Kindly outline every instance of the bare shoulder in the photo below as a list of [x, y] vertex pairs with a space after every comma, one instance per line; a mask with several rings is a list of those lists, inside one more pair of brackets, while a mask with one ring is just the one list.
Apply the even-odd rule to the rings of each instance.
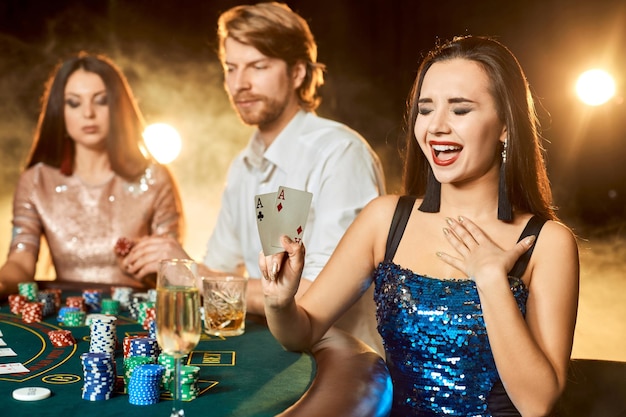
[[[542, 275], [549, 277], [548, 281], [552, 281], [555, 279], [563, 283], [568, 282], [576, 282], [578, 278], [579, 268], [579, 257], [577, 240], [572, 230], [562, 223], [555, 221], [548, 221], [544, 226], [537, 240], [533, 256], [534, 260], [534, 270]], [[568, 276], [573, 280], [563, 280], [563, 278]]]
[[364, 208], [360, 216], [367, 220], [368, 222], [373, 221], [384, 222], [387, 220], [390, 222], [400, 197], [399, 195], [383, 195], [385, 196], [380, 196], [370, 201]]
[[569, 250], [575, 250], [577, 253], [577, 239], [571, 229], [561, 222], [555, 221], [547, 221], [544, 226], [540, 235], [540, 237], [537, 241], [537, 246], [546, 250], [554, 250], [558, 251]]

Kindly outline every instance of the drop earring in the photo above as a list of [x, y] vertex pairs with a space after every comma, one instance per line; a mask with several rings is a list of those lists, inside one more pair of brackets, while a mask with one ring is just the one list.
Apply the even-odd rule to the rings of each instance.
[[512, 210], [512, 206], [509, 198], [508, 191], [506, 173], [506, 167], [508, 142], [508, 138], [505, 138], [501, 155], [502, 159], [499, 176], [498, 197], [498, 219], [507, 222], [511, 222], [513, 217]]

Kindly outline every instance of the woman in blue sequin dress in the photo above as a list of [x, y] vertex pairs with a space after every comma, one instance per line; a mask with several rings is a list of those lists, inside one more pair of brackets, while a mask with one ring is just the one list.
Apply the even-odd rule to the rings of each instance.
[[383, 339], [394, 392], [391, 414], [395, 416], [547, 416], [564, 388], [575, 326], [578, 294], [578, 252], [575, 237], [555, 216], [538, 133], [538, 124], [529, 85], [514, 55], [502, 44], [490, 38], [466, 36], [435, 47], [420, 66], [409, 102], [404, 184], [406, 197], [384, 196], [372, 201], [359, 215], [312, 286], [299, 300], [295, 300], [305, 248], [283, 237], [284, 253], [259, 259], [264, 276], [265, 306], [270, 331], [289, 350], [308, 350], [332, 324], [373, 282], [377, 307], [378, 328]]

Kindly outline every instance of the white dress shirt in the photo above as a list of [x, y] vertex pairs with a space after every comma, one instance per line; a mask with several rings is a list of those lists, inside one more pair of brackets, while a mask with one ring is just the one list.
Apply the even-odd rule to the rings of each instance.
[[[379, 159], [368, 144], [359, 134], [340, 123], [319, 117], [312, 113], [300, 110], [266, 150], [257, 133], [253, 135], [247, 147], [235, 158], [230, 167], [215, 229], [208, 242], [204, 263], [211, 268], [224, 271], [237, 272], [243, 265], [250, 279], [258, 279], [261, 275], [257, 260], [261, 245], [256, 222], [255, 195], [275, 192], [283, 186], [312, 192], [312, 202], [303, 237], [306, 250], [303, 278], [315, 280], [349, 225], [368, 202], [385, 192], [384, 174]], [[372, 285], [360, 299], [337, 321], [336, 326], [359, 338], [384, 357], [382, 341], [377, 331]]]
[[345, 231], [363, 207], [372, 199], [384, 193], [384, 176], [379, 159], [368, 144], [359, 134], [340, 123], [319, 117], [312, 113], [299, 111], [267, 149], [255, 133], [247, 147], [235, 158], [230, 167], [215, 229], [209, 240], [204, 263], [211, 268], [226, 271], [237, 271], [243, 264], [250, 278], [259, 278], [258, 255], [261, 250], [261, 244], [256, 224], [254, 195], [278, 191], [279, 185], [308, 191], [313, 194], [311, 206], [303, 238], [306, 254], [303, 278], [314, 280], [330, 256]]

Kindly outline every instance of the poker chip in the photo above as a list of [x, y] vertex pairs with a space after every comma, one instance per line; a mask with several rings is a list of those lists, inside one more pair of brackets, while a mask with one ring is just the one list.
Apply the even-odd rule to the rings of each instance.
[[157, 325], [156, 320], [152, 320], [149, 324], [148, 334], [150, 338], [152, 338], [156, 339], [157, 337]]
[[156, 404], [160, 398], [160, 391], [162, 376], [165, 368], [161, 365], [155, 364], [144, 364], [135, 367], [129, 380], [127, 389], [130, 403], [134, 405], [145, 405]]
[[132, 296], [131, 301], [128, 307], [131, 317], [136, 320], [138, 319], [139, 309], [139, 305], [143, 302], [148, 301], [148, 293], [133, 293]]
[[132, 287], [125, 287], [115, 286], [111, 288], [111, 298], [115, 301], [119, 301], [119, 306], [121, 310], [128, 310], [131, 303], [134, 290]]
[[131, 239], [124, 237], [120, 237], [116, 242], [114, 246], [114, 251], [117, 256], [123, 257], [127, 256], [130, 252], [134, 245], [134, 243]]
[[17, 315], [21, 314], [23, 306], [29, 301], [26, 296], [19, 294], [12, 294], [8, 296], [8, 300], [10, 308], [11, 313]]
[[69, 307], [74, 307], [78, 308], [82, 311], [86, 311], [85, 301], [83, 297], [81, 296], [71, 296], [66, 298], [66, 305]]
[[93, 289], [84, 290], [82, 296], [84, 300], [84, 304], [88, 312], [97, 313], [101, 311], [102, 292], [101, 290]]
[[71, 346], [77, 343], [70, 330], [53, 330], [48, 332], [49, 338], [53, 346], [60, 347]]
[[103, 298], [101, 304], [101, 313], [104, 314], [115, 315], [119, 314], [121, 308], [121, 304], [119, 300], [117, 300], [109, 298]]
[[67, 312], [71, 311], [76, 312], [80, 311], [80, 309], [76, 307], [71, 307], [63, 306], [62, 308], [61, 306], [57, 314], [57, 321], [58, 323], [62, 323], [64, 322], [64, 318]]
[[70, 327], [77, 327], [85, 325], [86, 313], [79, 309], [75, 309], [77, 310], [67, 311], [63, 316], [63, 325]]
[[130, 346], [131, 340], [136, 338], [145, 337], [144, 335], [130, 335], [124, 337], [122, 346], [123, 350], [123, 357], [126, 358], [130, 356]]
[[116, 380], [115, 361], [113, 355], [99, 352], [89, 352], [81, 355], [81, 360], [83, 368], [84, 379], [84, 383], [82, 391], [82, 398], [85, 400], [94, 401], [107, 400], [111, 398], [114, 390]]
[[160, 351], [157, 340], [153, 338], [146, 337], [130, 338], [129, 357], [136, 356], [146, 356], [152, 358], [155, 363], [158, 358]]
[[145, 317], [142, 323], [144, 330], [149, 330], [152, 322], [156, 321], [156, 311], [155, 307], [147, 307], [145, 311]]
[[117, 317], [105, 315], [97, 314], [90, 317], [90, 345], [89, 352], [114, 354], [117, 345], [116, 326]]
[[25, 282], [21, 283], [18, 283], [18, 293], [26, 297], [28, 301], [35, 301], [37, 298], [38, 288], [38, 284], [35, 282]]
[[147, 310], [151, 308], [155, 308], [155, 302], [151, 301], [143, 301], [138, 304], [137, 313], [137, 322], [143, 325], [146, 319], [148, 314]]
[[43, 318], [43, 303], [39, 302], [27, 302], [22, 309], [22, 320], [26, 323], [30, 323], [41, 322]]
[[46, 290], [37, 292], [37, 300], [42, 303], [43, 307], [42, 311], [43, 317], [47, 317], [51, 316], [55, 313], [57, 308], [55, 300], [56, 297], [54, 293]]
[[133, 372], [135, 368], [141, 365], [150, 364], [154, 364], [155, 362], [153, 358], [146, 356], [133, 356], [124, 359], [124, 376], [123, 374], [124, 381], [127, 387], [132, 376]]
[[47, 388], [41, 387], [26, 387], [17, 389], [12, 392], [12, 397], [17, 400], [22, 401], [37, 401], [42, 400], [47, 398], [51, 395], [51, 391]]

